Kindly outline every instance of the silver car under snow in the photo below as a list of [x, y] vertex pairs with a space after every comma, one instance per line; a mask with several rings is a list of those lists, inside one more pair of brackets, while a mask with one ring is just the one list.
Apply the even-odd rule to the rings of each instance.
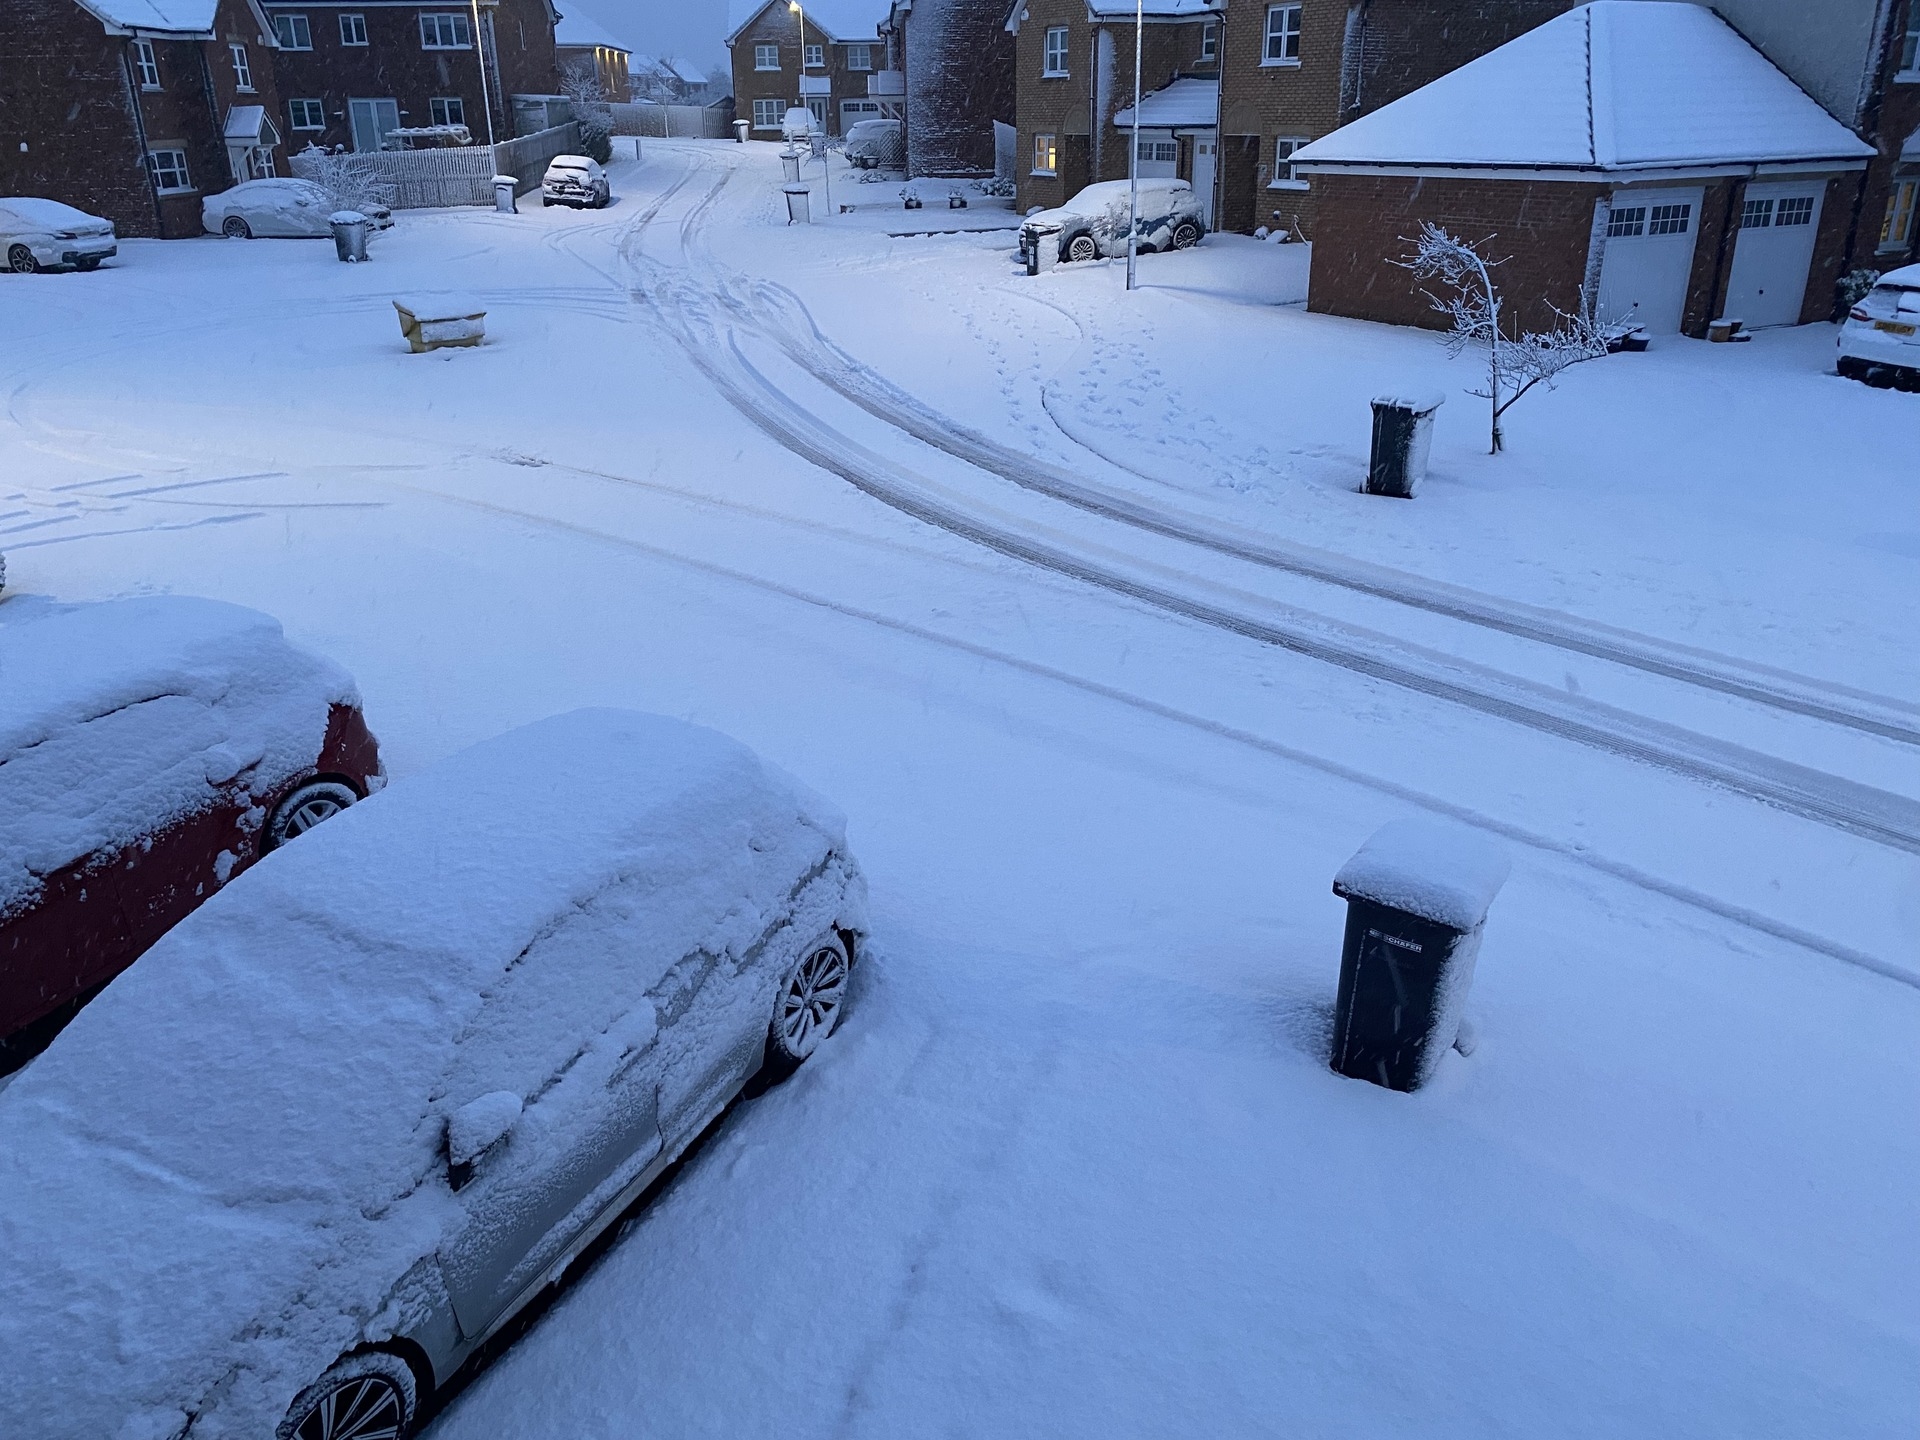
[[[1127, 253], [1132, 202], [1129, 180], [1099, 182], [1081, 190], [1063, 206], [1030, 214], [1020, 228], [1019, 257], [1032, 270], [1051, 263], [1122, 257]], [[1206, 234], [1206, 206], [1185, 179], [1151, 178], [1138, 181], [1137, 250], [1141, 253], [1190, 248]]]

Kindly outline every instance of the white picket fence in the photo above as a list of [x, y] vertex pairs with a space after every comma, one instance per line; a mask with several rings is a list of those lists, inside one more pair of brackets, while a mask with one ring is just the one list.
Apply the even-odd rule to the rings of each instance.
[[695, 105], [664, 105], [651, 102], [614, 103], [608, 106], [613, 118], [613, 134], [620, 136], [637, 136], [661, 138], [733, 139], [726, 110]]
[[[385, 151], [356, 154], [351, 158], [356, 170], [364, 170], [368, 187], [395, 209], [493, 204], [493, 176], [514, 174], [517, 195], [537, 187], [549, 161], [558, 154], [579, 152], [580, 140], [577, 124], [570, 123], [491, 146], [469, 146], [411, 151]], [[294, 175], [314, 179], [315, 163], [299, 152], [290, 157]]]

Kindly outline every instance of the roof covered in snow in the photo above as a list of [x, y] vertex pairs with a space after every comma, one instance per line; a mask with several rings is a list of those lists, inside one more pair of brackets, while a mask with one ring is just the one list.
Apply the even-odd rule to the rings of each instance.
[[217, 0], [79, 0], [83, 6], [110, 27], [126, 31], [164, 34], [209, 36], [214, 32]]
[[[1161, 128], [1214, 127], [1218, 122], [1219, 100], [1219, 81], [1183, 77], [1141, 98], [1139, 124], [1143, 127]], [[1114, 122], [1118, 128], [1130, 128], [1133, 123], [1133, 106], [1128, 106], [1115, 115]]]
[[631, 48], [620, 42], [599, 21], [581, 11], [574, 0], [569, 0], [557, 26], [554, 37], [556, 45], [604, 48], [631, 54]]
[[1607, 171], [1723, 164], [1865, 159], [1874, 153], [1713, 12], [1699, 5], [1638, 0], [1598, 0], [1557, 17], [1449, 74], [1295, 152], [1295, 164], [1557, 168]]
[[[888, 19], [890, 11], [888, 0], [805, 0], [803, 10], [805, 22], [810, 32], [818, 31], [833, 41], [865, 42], [878, 39], [880, 25]], [[784, 0], [729, 0], [727, 41], [730, 45], [738, 34], [772, 4], [781, 4]]]

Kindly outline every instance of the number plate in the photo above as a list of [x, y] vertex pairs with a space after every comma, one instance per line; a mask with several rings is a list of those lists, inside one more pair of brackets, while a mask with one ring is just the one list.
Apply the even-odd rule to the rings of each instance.
[[1903, 336], [1913, 336], [1916, 332], [1916, 326], [1912, 324], [1892, 321], [1878, 320], [1873, 323], [1876, 330]]

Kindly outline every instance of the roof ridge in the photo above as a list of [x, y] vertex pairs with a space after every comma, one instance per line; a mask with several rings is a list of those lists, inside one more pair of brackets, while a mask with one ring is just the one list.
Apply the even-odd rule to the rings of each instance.
[[1587, 5], [1584, 9], [1586, 61], [1585, 68], [1587, 124], [1589, 159], [1591, 163], [1598, 164], [1598, 154], [1595, 135], [1593, 53], [1593, 5]]

